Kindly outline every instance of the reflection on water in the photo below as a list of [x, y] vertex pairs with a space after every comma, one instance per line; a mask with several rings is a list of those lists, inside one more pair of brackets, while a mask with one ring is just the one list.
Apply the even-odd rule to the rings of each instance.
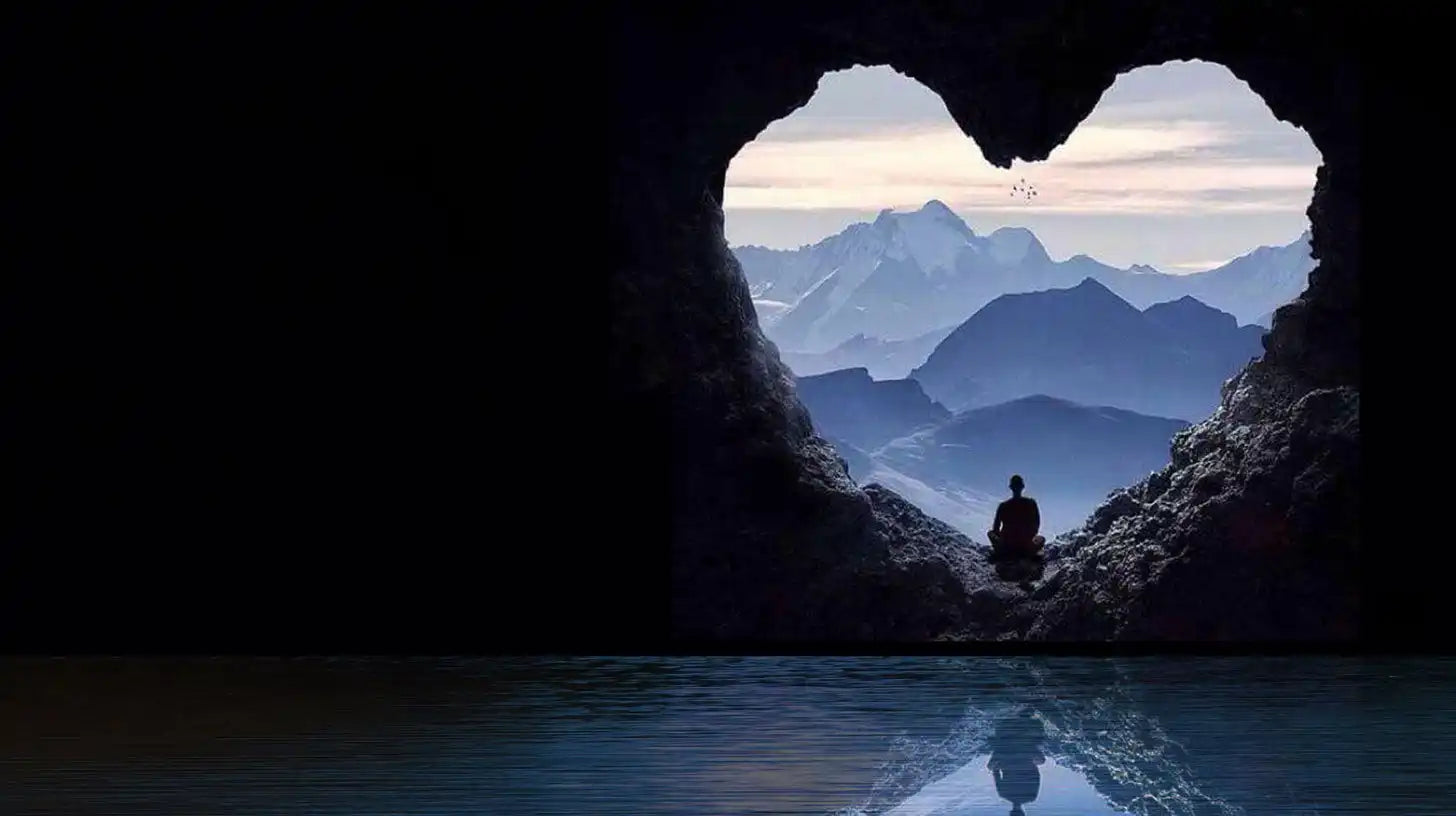
[[147, 814], [849, 814], [1029, 816], [1431, 813], [1455, 813], [1456, 702], [1451, 659], [1293, 658], [1003, 659], [999, 658], [513, 658], [389, 660], [12, 660], [0, 662], [0, 813]]
[[1110, 805], [1082, 774], [1051, 759], [1045, 758], [1026, 767], [1015, 781], [1008, 780], [1004, 765], [999, 771], [993, 770], [995, 762], [989, 755], [976, 755], [958, 770], [926, 786], [907, 800], [889, 811], [887, 816], [949, 816], [953, 814], [1035, 814], [1039, 816], [1124, 816], [1127, 812]]

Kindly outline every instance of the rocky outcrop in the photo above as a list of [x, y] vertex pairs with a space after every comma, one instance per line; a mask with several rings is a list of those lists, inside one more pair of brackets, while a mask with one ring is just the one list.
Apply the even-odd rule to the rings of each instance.
[[1359, 392], [1351, 387], [1304, 389], [1267, 364], [1255, 364], [1225, 386], [1223, 405], [1212, 418], [1175, 436], [1170, 466], [1109, 497], [1081, 530], [1068, 534], [1050, 548], [1058, 568], [1046, 587], [1028, 636], [1039, 639], [1347, 639], [1359, 636]]
[[[815, 440], [805, 445], [813, 451], [818, 476], [838, 490], [837, 494], [818, 493], [819, 506], [833, 509], [835, 515], [785, 520], [791, 532], [808, 528], [829, 533], [819, 538], [785, 536], [773, 542], [745, 541], [766, 546], [708, 554], [694, 562], [681, 557], [674, 561], [675, 588], [693, 586], [695, 595], [674, 594], [674, 622], [683, 637], [729, 640], [923, 641], [979, 629], [976, 621], [987, 618], [974, 602], [975, 593], [997, 583], [977, 545], [944, 523], [928, 517], [904, 499], [875, 484], [856, 491], [828, 444]], [[777, 552], [778, 557], [764, 562], [751, 557], [761, 551]], [[754, 533], [751, 525], [737, 527], [745, 536]], [[801, 490], [823, 489], [811, 480]]]

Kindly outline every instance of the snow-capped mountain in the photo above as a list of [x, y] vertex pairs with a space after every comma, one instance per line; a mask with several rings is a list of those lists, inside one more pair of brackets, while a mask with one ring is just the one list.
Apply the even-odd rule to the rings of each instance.
[[[856, 223], [834, 236], [794, 251], [749, 246], [734, 248], [749, 284], [761, 325], [784, 353], [827, 355], [857, 336], [880, 341], [907, 341], [959, 324], [999, 295], [1072, 287], [1090, 276], [1139, 309], [1191, 295], [1205, 304], [1235, 316], [1240, 324], [1251, 324], [1302, 292], [1315, 261], [1309, 256], [1309, 233], [1282, 247], [1261, 247], [1214, 270], [1188, 275], [1170, 275], [1140, 264], [1121, 270], [1084, 255], [1054, 262], [1031, 230], [1007, 227], [981, 237], [941, 202], [933, 200], [914, 212], [882, 211], [873, 223]], [[865, 348], [869, 358], [839, 355], [838, 364], [871, 367], [885, 349]]]

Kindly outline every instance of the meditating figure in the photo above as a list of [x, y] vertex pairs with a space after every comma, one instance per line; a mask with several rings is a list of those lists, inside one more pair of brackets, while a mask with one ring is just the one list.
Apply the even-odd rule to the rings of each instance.
[[1040, 523], [1039, 509], [1035, 500], [1023, 495], [1024, 481], [1020, 475], [1013, 475], [1008, 483], [1013, 496], [999, 505], [996, 511], [992, 530], [987, 534], [992, 547], [992, 559], [1036, 558], [1040, 556], [1045, 542], [1044, 537], [1038, 534]]

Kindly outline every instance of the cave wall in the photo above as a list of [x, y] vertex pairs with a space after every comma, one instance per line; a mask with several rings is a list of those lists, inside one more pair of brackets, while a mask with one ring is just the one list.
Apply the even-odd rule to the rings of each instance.
[[[1263, 407], [1358, 383], [1360, 187], [1354, 33], [1346, 12], [1306, 3], [1028, 3], [1005, 9], [976, 4], [842, 2], [619, 4], [572, 10], [527, 7], [159, 8], [50, 4], [11, 12], [0, 96], [13, 149], [5, 151], [6, 269], [0, 301], [0, 457], [13, 492], [0, 524], [0, 646], [33, 651], [470, 651], [485, 647], [656, 646], [662, 637], [912, 639], [1053, 634], [1097, 587], [1065, 583], [1031, 606], [998, 588], [972, 545], [885, 490], [857, 490], [793, 397], [786, 372], [756, 327], [746, 288], [720, 235], [723, 175], [736, 150], [811, 97], [824, 71], [887, 62], [938, 92], [955, 118], [993, 162], [1041, 158], [1074, 129], [1121, 70], [1181, 57], [1216, 60], [1250, 83], [1277, 115], [1305, 128], [1326, 159], [1311, 211], [1319, 265], [1303, 300], [1280, 311], [1270, 341], [1268, 399], [1245, 400], [1229, 415], [1262, 428]], [[1336, 484], [1293, 459], [1280, 464], [1298, 529], [1318, 529]], [[1188, 443], [1201, 462], [1212, 439], [1243, 439], [1237, 423]], [[1305, 404], [1309, 417], [1352, 404], [1346, 395]], [[1293, 426], [1274, 424], [1263, 437], [1273, 446]], [[1245, 495], [1242, 475], [1219, 495]]]
[[[1310, 210], [1316, 268], [1302, 297], [1278, 311], [1255, 382], [1274, 383], [1237, 413], [1244, 427], [1283, 421], [1261, 413], [1318, 389], [1340, 389], [1347, 406], [1360, 381], [1359, 212], [1360, 167], [1358, 69], [1348, 48], [1354, 35], [1349, 12], [1311, 4], [1118, 2], [1093, 6], [1069, 2], [1026, 3], [1011, 9], [969, 4], [847, 2], [791, 8], [742, 3], [695, 15], [626, 14], [616, 30], [611, 230], [624, 236], [611, 271], [614, 322], [613, 383], [644, 412], [671, 417], [674, 634], [689, 637], [856, 637], [833, 622], [882, 596], [845, 575], [830, 581], [833, 565], [903, 561], [899, 530], [873, 522], [861, 494], [835, 466], [788, 386], [790, 376], [757, 326], [744, 279], [721, 238], [723, 175], [732, 156], [766, 126], [809, 101], [821, 74], [859, 64], [888, 64], [939, 93], [957, 123], [995, 165], [1043, 159], [1076, 128], [1120, 72], [1171, 60], [1198, 59], [1225, 65], [1265, 100], [1276, 117], [1305, 129], [1324, 158]], [[1342, 597], [1326, 622], [1288, 627], [1268, 616], [1212, 629], [1201, 623], [1139, 627], [1122, 615], [1101, 625], [1081, 623], [1100, 595], [1094, 568], [1078, 584], [1067, 570], [1035, 627], [1024, 620], [1003, 624], [1012, 633], [1071, 638], [1131, 636], [1202, 638], [1352, 636], [1349, 568], [1318, 590]], [[1109, 557], [1146, 574], [1149, 561], [1218, 547], [1230, 521], [1209, 521], [1203, 493], [1189, 492], [1182, 508], [1199, 519], [1154, 556], [1125, 546]], [[1309, 525], [1283, 538], [1281, 568], [1294, 569], [1315, 556], [1299, 543], [1329, 528]], [[1315, 490], [1348, 498], [1356, 455], [1349, 452]], [[1159, 585], [1166, 600], [1137, 608], [1154, 621], [1179, 601], [1173, 578]], [[972, 598], [986, 592], [973, 568], [952, 567]], [[1287, 483], [1268, 493], [1284, 504], [1263, 517], [1282, 520], [1290, 502]], [[1309, 472], [1305, 462], [1280, 466], [1285, 483]], [[942, 539], [931, 547], [943, 561], [962, 544]], [[866, 596], [829, 615], [828, 597]], [[996, 635], [963, 610], [975, 637]], [[891, 628], [878, 636], [921, 637], [926, 633]], [[1266, 489], [1246, 479], [1225, 493]], [[1139, 599], [1158, 594], [1134, 581]], [[1080, 591], [1092, 601], [1061, 603]], [[1005, 599], [990, 608], [1004, 616]]]

